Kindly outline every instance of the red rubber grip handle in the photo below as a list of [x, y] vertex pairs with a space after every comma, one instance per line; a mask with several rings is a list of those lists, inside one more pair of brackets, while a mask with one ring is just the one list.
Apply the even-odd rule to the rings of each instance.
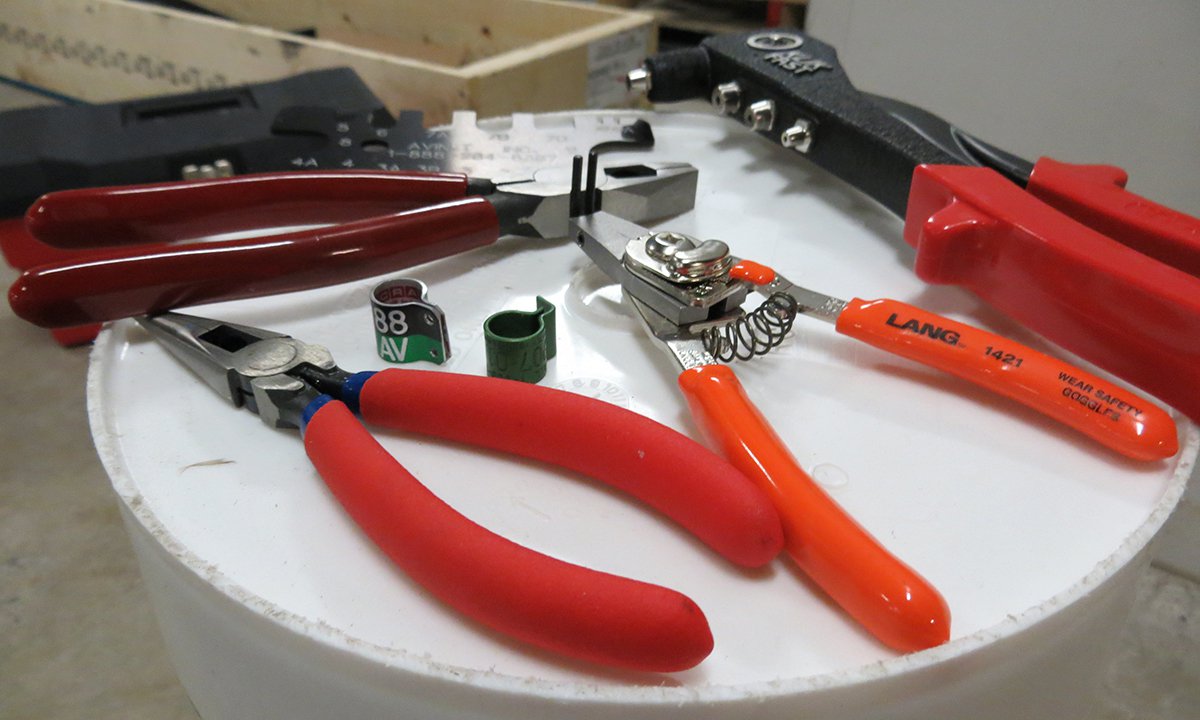
[[689, 438], [650, 419], [614, 405], [572, 393], [514, 381], [457, 374], [390, 369], [377, 373], [364, 384], [359, 409], [365, 421], [398, 430], [441, 438], [542, 461], [594, 478], [636, 497], [678, 523], [730, 561], [748, 567], [762, 566], [778, 555], [783, 543], [779, 518], [768, 498], [727, 462]]
[[0, 250], [4, 259], [10, 266], [19, 270], [23, 270], [42, 264], [71, 260], [78, 256], [79, 252], [52, 247], [34, 238], [27, 229], [22, 218], [9, 218], [0, 221]]
[[915, 271], [926, 282], [962, 285], [1013, 318], [1069, 350], [1175, 406], [1194, 419], [1200, 419], [1200, 279], [1114, 241], [1054, 209], [988, 168], [923, 164], [914, 173], [905, 226], [905, 240], [917, 250]]
[[894, 300], [864, 300], [856, 298], [850, 301], [837, 319], [837, 331], [891, 353], [953, 374], [1025, 405], [1130, 458], [1149, 461], [1172, 457], [1178, 450], [1177, 428], [1171, 417], [1157, 405], [1120, 386], [1016, 342]]
[[[5, 259], [12, 267], [22, 270], [44, 263], [68, 259], [73, 255], [72, 251], [65, 251], [42, 244], [32, 237], [26, 230], [22, 218], [0, 220], [0, 251]], [[89, 343], [95, 339], [102, 326], [98, 323], [81, 326], [55, 329], [51, 332], [57, 342], [65, 347]]]
[[785, 549], [798, 566], [854, 619], [886, 645], [902, 652], [922, 650], [946, 642], [950, 631], [950, 611], [944, 599], [932, 585], [887, 550], [849, 516], [801, 469], [786, 447], [748, 397], [733, 371], [723, 365], [709, 365], [686, 370], [677, 378], [694, 417], [709, 441], [768, 494], [777, 507], [784, 525]]
[[1200, 220], [1137, 195], [1124, 189], [1129, 176], [1121, 168], [1105, 165], [1081, 165], [1065, 163], [1043, 157], [1036, 162], [1026, 187], [1029, 192], [1076, 220], [1117, 241], [1194, 276], [1200, 276]]
[[[436, 597], [473, 620], [535, 646], [582, 660], [641, 671], [670, 672], [694, 667], [710, 653], [714, 643], [704, 614], [692, 600], [673, 590], [587, 569], [545, 556], [507, 540], [474, 523], [437, 498], [388, 454], [341, 403], [334, 400], [317, 410], [307, 426], [304, 441], [308, 455], [340, 503], [371, 540], [409, 576]], [[433, 397], [413, 405], [437, 403]]]
[[258, 238], [178, 245], [163, 244], [91, 251], [72, 261], [35, 267], [24, 272], [9, 289], [9, 302], [16, 315], [36, 325], [52, 328], [81, 325], [211, 302], [246, 298], [316, 288], [385, 273], [493, 243], [497, 238], [498, 222], [494, 207], [484, 198], [471, 197], [424, 208], [329, 227]]
[[41, 242], [57, 248], [74, 249], [167, 242], [268, 228], [340, 223], [417, 208], [465, 197], [468, 178], [463, 174], [366, 171], [308, 171], [251, 174], [227, 178], [68, 190], [49, 193], [38, 199], [26, 213], [26, 228]]

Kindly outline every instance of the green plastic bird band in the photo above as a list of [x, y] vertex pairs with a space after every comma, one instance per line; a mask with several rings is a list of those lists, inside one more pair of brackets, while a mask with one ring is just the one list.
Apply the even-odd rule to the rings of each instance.
[[491, 315], [484, 323], [484, 329], [487, 363], [488, 376], [538, 383], [546, 374], [548, 361], [556, 355], [555, 320], [555, 306], [538, 295], [536, 312], [502, 311]]
[[444, 313], [440, 308], [427, 300], [427, 289], [424, 283], [413, 279], [401, 278], [382, 282], [373, 289], [371, 299], [377, 352], [383, 360], [393, 363], [406, 363], [425, 361], [442, 364], [451, 356]]

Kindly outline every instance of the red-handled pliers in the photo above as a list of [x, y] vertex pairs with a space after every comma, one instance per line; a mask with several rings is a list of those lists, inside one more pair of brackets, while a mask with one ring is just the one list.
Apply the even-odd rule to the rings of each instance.
[[402, 570], [440, 600], [471, 619], [530, 644], [577, 659], [641, 671], [670, 672], [693, 667], [709, 654], [714, 642], [704, 614], [694, 602], [677, 591], [564, 563], [513, 543], [477, 525], [437, 498], [381, 447], [354, 416], [391, 429], [428, 435], [543, 461], [601, 480], [638, 498], [679, 523], [731, 562], [748, 567], [764, 566], [783, 546], [780, 520], [767, 497], [734, 468], [692, 440], [649, 419], [613, 405], [576, 394], [508, 380], [435, 372], [390, 370], [349, 374], [336, 366], [328, 350], [270, 331], [173, 312], [138, 320], [154, 338], [224, 397], [259, 414], [269, 426], [301, 428], [307, 454], [332, 492], [355, 522]]
[[[389, 272], [487, 245], [505, 234], [557, 239], [566, 236], [569, 189], [527, 180], [500, 184], [452, 173], [358, 171], [259, 174], [197, 181], [60, 191], [43, 196], [27, 211], [25, 228], [33, 240], [20, 245], [24, 272], [11, 287], [8, 300], [17, 316], [48, 329], [77, 326], [211, 302], [309, 289]], [[695, 169], [688, 165], [642, 164], [623, 174], [610, 167], [601, 191], [616, 196], [631, 190], [638, 202], [621, 204], [615, 196], [609, 204], [625, 208], [630, 218], [673, 215], [691, 208], [693, 193], [670, 191], [677, 183], [695, 183]], [[293, 227], [282, 233], [244, 237], [248, 232]], [[218, 239], [227, 233], [243, 233], [242, 238]]]

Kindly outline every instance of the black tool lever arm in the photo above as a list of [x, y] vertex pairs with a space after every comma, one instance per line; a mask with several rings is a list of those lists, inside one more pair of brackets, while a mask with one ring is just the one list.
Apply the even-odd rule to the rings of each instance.
[[[658, 103], [712, 95], [720, 86], [728, 90], [736, 85], [736, 100], [727, 98], [723, 108], [778, 144], [784, 144], [784, 131], [807, 122], [811, 133], [808, 143], [789, 141], [798, 153], [882, 203], [895, 214], [904, 217], [913, 170], [920, 164], [964, 164], [856, 90], [838, 61], [836, 49], [801, 32], [778, 32], [735, 33], [708, 37], [697, 47], [648, 58], [649, 99]], [[770, 121], [754, 123], [750, 108], [763, 101], [774, 103]]]
[[907, 125], [920, 135], [957, 159], [963, 164], [990, 167], [1024, 188], [1033, 172], [1034, 164], [1014, 154], [992, 145], [955, 126], [946, 120], [924, 109], [899, 100], [869, 93], [862, 94], [885, 110], [893, 117]]

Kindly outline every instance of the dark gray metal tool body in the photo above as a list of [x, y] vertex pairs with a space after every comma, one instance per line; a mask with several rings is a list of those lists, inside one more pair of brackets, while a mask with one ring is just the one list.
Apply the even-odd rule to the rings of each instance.
[[961, 158], [932, 142], [855, 88], [839, 63], [835, 48], [802, 33], [789, 31], [725, 34], [707, 38], [697, 47], [648, 58], [643, 73], [630, 77], [631, 84], [640, 84], [653, 102], [668, 102], [697, 97], [710, 97], [721, 112], [741, 117], [752, 130], [803, 154], [807, 159], [873, 197], [902, 218], [906, 211], [909, 182], [914, 169], [921, 164], [964, 164]]
[[276, 81], [230, 88], [96, 105], [57, 105], [0, 112], [0, 173], [5, 179], [0, 189], [0, 216], [19, 216], [39, 195], [61, 189], [178, 180], [193, 172], [200, 176], [206, 167], [217, 173], [228, 164], [230, 172], [239, 173], [289, 169], [284, 161], [323, 143], [318, 136], [283, 131], [275, 125], [285, 108], [322, 106], [346, 114], [388, 114], [382, 104], [350, 68], [313, 71]]

